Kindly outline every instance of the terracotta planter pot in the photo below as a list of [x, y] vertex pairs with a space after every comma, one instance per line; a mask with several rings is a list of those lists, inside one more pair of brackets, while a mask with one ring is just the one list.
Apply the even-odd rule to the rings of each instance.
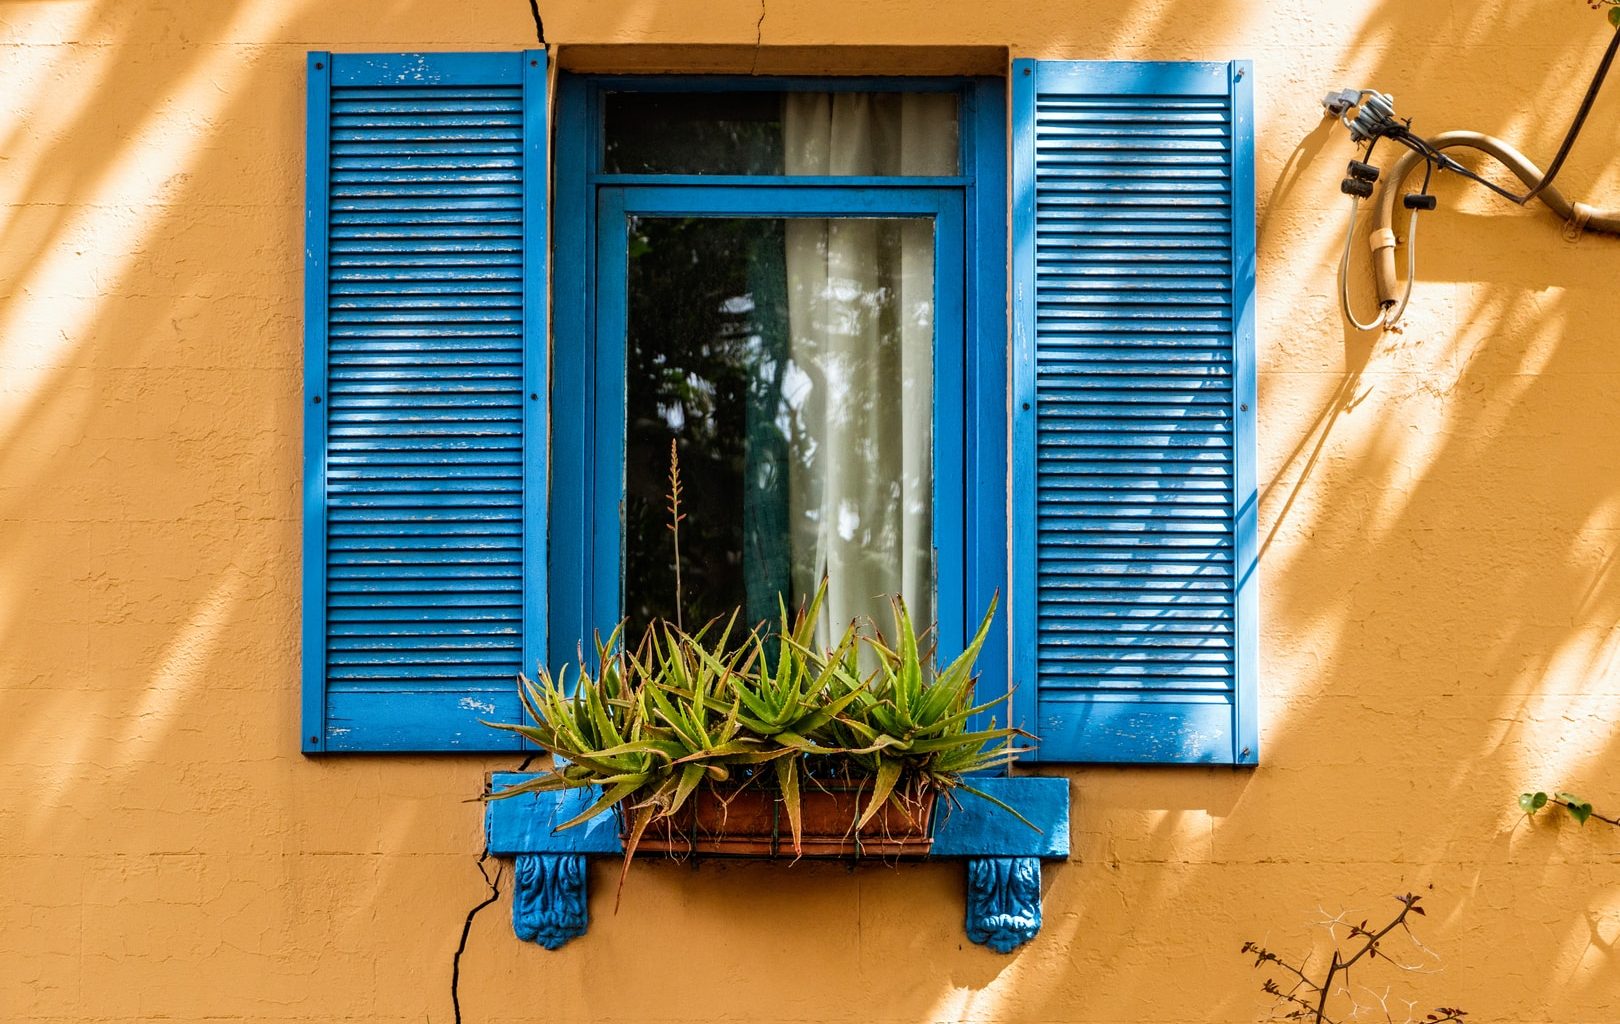
[[[796, 856], [788, 814], [776, 791], [753, 786], [739, 790], [699, 790], [675, 816], [649, 824], [637, 852], [761, 857]], [[936, 793], [926, 790], [903, 810], [888, 801], [857, 834], [853, 827], [870, 795], [870, 784], [820, 787], [806, 782], [801, 794], [802, 856], [820, 858], [925, 856], [932, 846], [932, 824]]]

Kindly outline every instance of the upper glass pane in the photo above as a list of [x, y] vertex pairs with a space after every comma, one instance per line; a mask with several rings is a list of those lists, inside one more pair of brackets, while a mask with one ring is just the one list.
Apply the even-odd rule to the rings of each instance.
[[604, 113], [604, 170], [609, 173], [652, 174], [887, 176], [946, 176], [959, 174], [958, 98], [954, 93], [848, 92], [736, 92], [642, 93], [608, 93]]

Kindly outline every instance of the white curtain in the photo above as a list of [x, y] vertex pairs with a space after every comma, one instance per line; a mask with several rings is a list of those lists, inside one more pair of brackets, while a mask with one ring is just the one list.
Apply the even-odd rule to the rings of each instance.
[[[822, 641], [827, 643], [856, 616], [871, 616], [888, 633], [887, 597], [902, 594], [920, 631], [934, 618], [931, 538], [934, 297], [934, 224], [928, 219], [789, 219], [786, 228], [790, 363], [783, 386], [791, 449], [788, 504], [793, 591], [812, 594], [824, 570], [830, 578]], [[928, 175], [957, 173], [957, 134], [954, 96], [934, 94], [788, 93], [783, 116], [785, 171], [791, 175]]]

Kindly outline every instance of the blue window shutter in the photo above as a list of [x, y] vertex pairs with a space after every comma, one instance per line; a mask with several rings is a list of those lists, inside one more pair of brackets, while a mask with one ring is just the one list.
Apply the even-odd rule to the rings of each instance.
[[520, 720], [515, 675], [534, 668], [544, 650], [545, 596], [546, 362], [546, 54], [310, 54], [307, 151], [303, 681], [304, 751], [516, 750], [518, 739], [479, 722]]
[[1048, 761], [1253, 763], [1257, 760], [1256, 673], [1256, 545], [1252, 70], [1247, 63], [1020, 62], [1014, 65], [1014, 331], [1013, 608], [1015, 715], [1040, 738], [1039, 759]]

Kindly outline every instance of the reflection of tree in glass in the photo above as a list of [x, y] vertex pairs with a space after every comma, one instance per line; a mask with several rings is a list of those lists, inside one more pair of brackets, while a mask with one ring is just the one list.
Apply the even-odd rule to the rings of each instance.
[[779, 174], [783, 172], [782, 99], [778, 92], [669, 93], [610, 93], [604, 107], [604, 169], [611, 173], [646, 173]]
[[[683, 566], [687, 623], [697, 624], [743, 605], [750, 618], [774, 618], [776, 593], [786, 588], [785, 568], [770, 580], [769, 560], [785, 561], [785, 509], [775, 509], [787, 445], [775, 428], [774, 398], [763, 411], [760, 404], [777, 393], [786, 318], [781, 282], [782, 222], [774, 219], [643, 219], [632, 221], [627, 350], [627, 412], [624, 610], [634, 629], [656, 617], [673, 618], [673, 567], [662, 514], [663, 473], [672, 437], [680, 447], [689, 516], [683, 525], [688, 556]], [[746, 587], [745, 568], [762, 577], [758, 587]], [[752, 558], [745, 558], [745, 532], [750, 536]], [[759, 493], [745, 498], [745, 480]]]
[[[928, 561], [931, 330], [912, 340], [911, 366], [902, 357], [903, 323], [931, 325], [932, 271], [914, 296], [904, 295], [900, 271], [902, 221], [637, 218], [630, 225], [624, 609], [634, 631], [655, 617], [673, 618], [673, 571], [663, 511], [664, 472], [672, 437], [679, 445], [690, 516], [683, 525], [685, 619], [691, 626], [742, 607], [748, 624], [775, 618], [779, 594], [790, 602], [813, 588], [824, 570], [853, 587], [832, 608], [835, 617], [882, 612], [888, 596], [904, 589], [917, 612], [929, 614], [931, 582], [902, 586], [901, 553]], [[902, 387], [922, 390], [923, 402], [907, 417]], [[901, 457], [903, 444], [923, 450], [922, 460]]]

